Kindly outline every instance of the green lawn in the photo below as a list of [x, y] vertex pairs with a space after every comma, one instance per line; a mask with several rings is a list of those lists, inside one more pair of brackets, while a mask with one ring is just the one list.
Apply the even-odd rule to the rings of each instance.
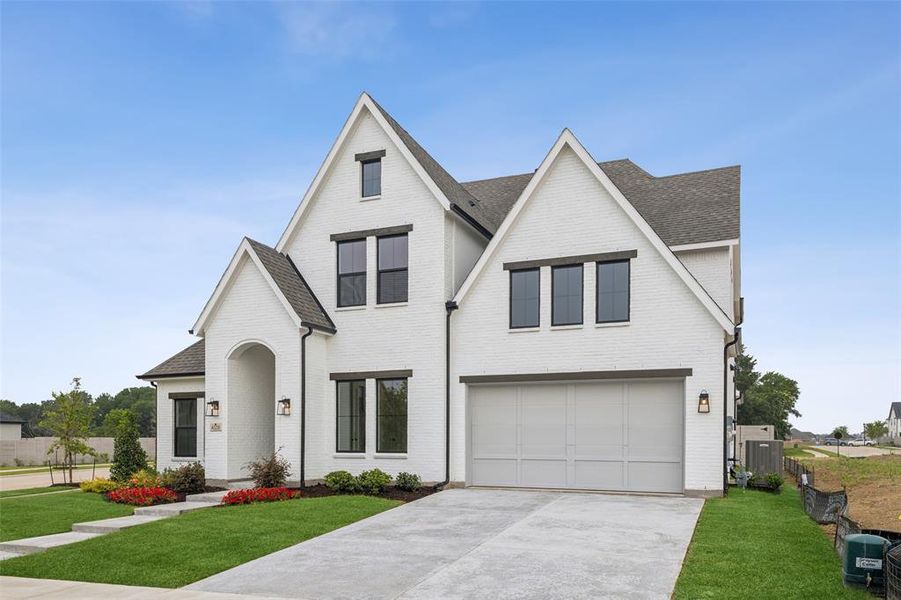
[[65, 492], [80, 491], [79, 488], [58, 486], [54, 487], [48, 486], [43, 487], [31, 488], [24, 489], [0, 491], [0, 499], [5, 498], [18, 496], [39, 494], [60, 493]]
[[797, 448], [791, 447], [793, 448], [784, 448], [784, 456], [792, 458], [812, 458], [816, 456], [814, 453], [808, 451], [801, 447]]
[[133, 511], [132, 507], [108, 502], [99, 494], [76, 491], [41, 495], [26, 494], [0, 497], [0, 541], [5, 541], [70, 531], [73, 523], [130, 515]]
[[173, 588], [182, 586], [278, 550], [328, 532], [399, 505], [397, 501], [365, 496], [335, 496], [279, 502], [205, 509], [135, 527], [44, 552], [0, 562], [0, 575], [32, 577]]
[[862, 599], [871, 598], [866, 592], [843, 588], [840, 562], [830, 540], [802, 510], [798, 490], [788, 483], [780, 494], [749, 490], [730, 489], [728, 497], [707, 500], [695, 530], [673, 597], [677, 599], [700, 599], [704, 598], [757, 600], [761, 598]]

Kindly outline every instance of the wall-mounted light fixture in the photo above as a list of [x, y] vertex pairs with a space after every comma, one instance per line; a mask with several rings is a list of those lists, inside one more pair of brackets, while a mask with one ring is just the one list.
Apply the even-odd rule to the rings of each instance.
[[710, 411], [709, 393], [706, 389], [702, 389], [699, 395], [698, 404], [698, 413], [709, 413]]
[[278, 415], [289, 416], [291, 413], [291, 401], [288, 397], [284, 397], [278, 401], [277, 412]]
[[207, 403], [207, 416], [219, 417], [219, 401], [211, 399]]

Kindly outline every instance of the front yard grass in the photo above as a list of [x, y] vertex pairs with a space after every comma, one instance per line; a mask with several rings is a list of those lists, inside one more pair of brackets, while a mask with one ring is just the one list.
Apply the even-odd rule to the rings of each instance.
[[58, 488], [37, 488], [49, 493], [41, 495], [36, 491], [32, 494], [22, 494], [21, 492], [33, 490], [18, 490], [10, 492], [19, 494], [0, 498], [0, 541], [6, 541], [70, 531], [73, 523], [131, 515], [134, 508], [125, 505], [109, 503], [100, 494], [86, 493], [79, 490], [55, 493]]
[[797, 489], [787, 482], [780, 494], [750, 490], [730, 489], [728, 497], [706, 500], [672, 598], [679, 599], [722, 598], [756, 600], [762, 598], [798, 598], [863, 599], [871, 597], [862, 591], [848, 589], [843, 586], [840, 561], [830, 541], [803, 510]]
[[63, 486], [46, 486], [44, 487], [29, 488], [21, 489], [0, 491], [0, 499], [4, 498], [28, 495], [58, 493], [80, 491], [79, 488]]
[[815, 457], [815, 454], [806, 450], [801, 447], [784, 448], [784, 456], [791, 458], [811, 458]]
[[254, 559], [317, 536], [399, 505], [398, 501], [366, 496], [334, 496], [204, 509], [157, 521], [37, 554], [0, 561], [0, 575], [31, 577], [172, 588], [183, 586]]

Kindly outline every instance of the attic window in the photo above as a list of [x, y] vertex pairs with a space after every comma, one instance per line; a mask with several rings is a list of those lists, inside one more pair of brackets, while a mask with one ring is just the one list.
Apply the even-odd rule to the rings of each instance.
[[386, 154], [384, 150], [378, 151], [368, 152], [355, 155], [355, 160], [361, 163], [361, 196], [364, 198], [369, 198], [381, 195], [381, 159]]

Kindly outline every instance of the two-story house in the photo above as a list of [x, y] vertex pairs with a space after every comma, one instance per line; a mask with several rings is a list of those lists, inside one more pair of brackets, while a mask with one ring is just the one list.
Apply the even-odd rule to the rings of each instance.
[[569, 130], [564, 130], [535, 172], [465, 183], [457, 182], [379, 104], [363, 93], [275, 247], [244, 238], [191, 331], [203, 339], [139, 377], [158, 386], [158, 467], [199, 459], [212, 481], [246, 480], [246, 462], [277, 450], [292, 464], [293, 480], [313, 481], [336, 469], [418, 473], [424, 481], [471, 485], [722, 494], [733, 402], [731, 363], [740, 318], [739, 167], [730, 167], [656, 178], [627, 159], [597, 163]]
[[895, 443], [901, 443], [901, 402], [891, 402], [889, 414], [886, 422], [888, 429], [888, 438]]

